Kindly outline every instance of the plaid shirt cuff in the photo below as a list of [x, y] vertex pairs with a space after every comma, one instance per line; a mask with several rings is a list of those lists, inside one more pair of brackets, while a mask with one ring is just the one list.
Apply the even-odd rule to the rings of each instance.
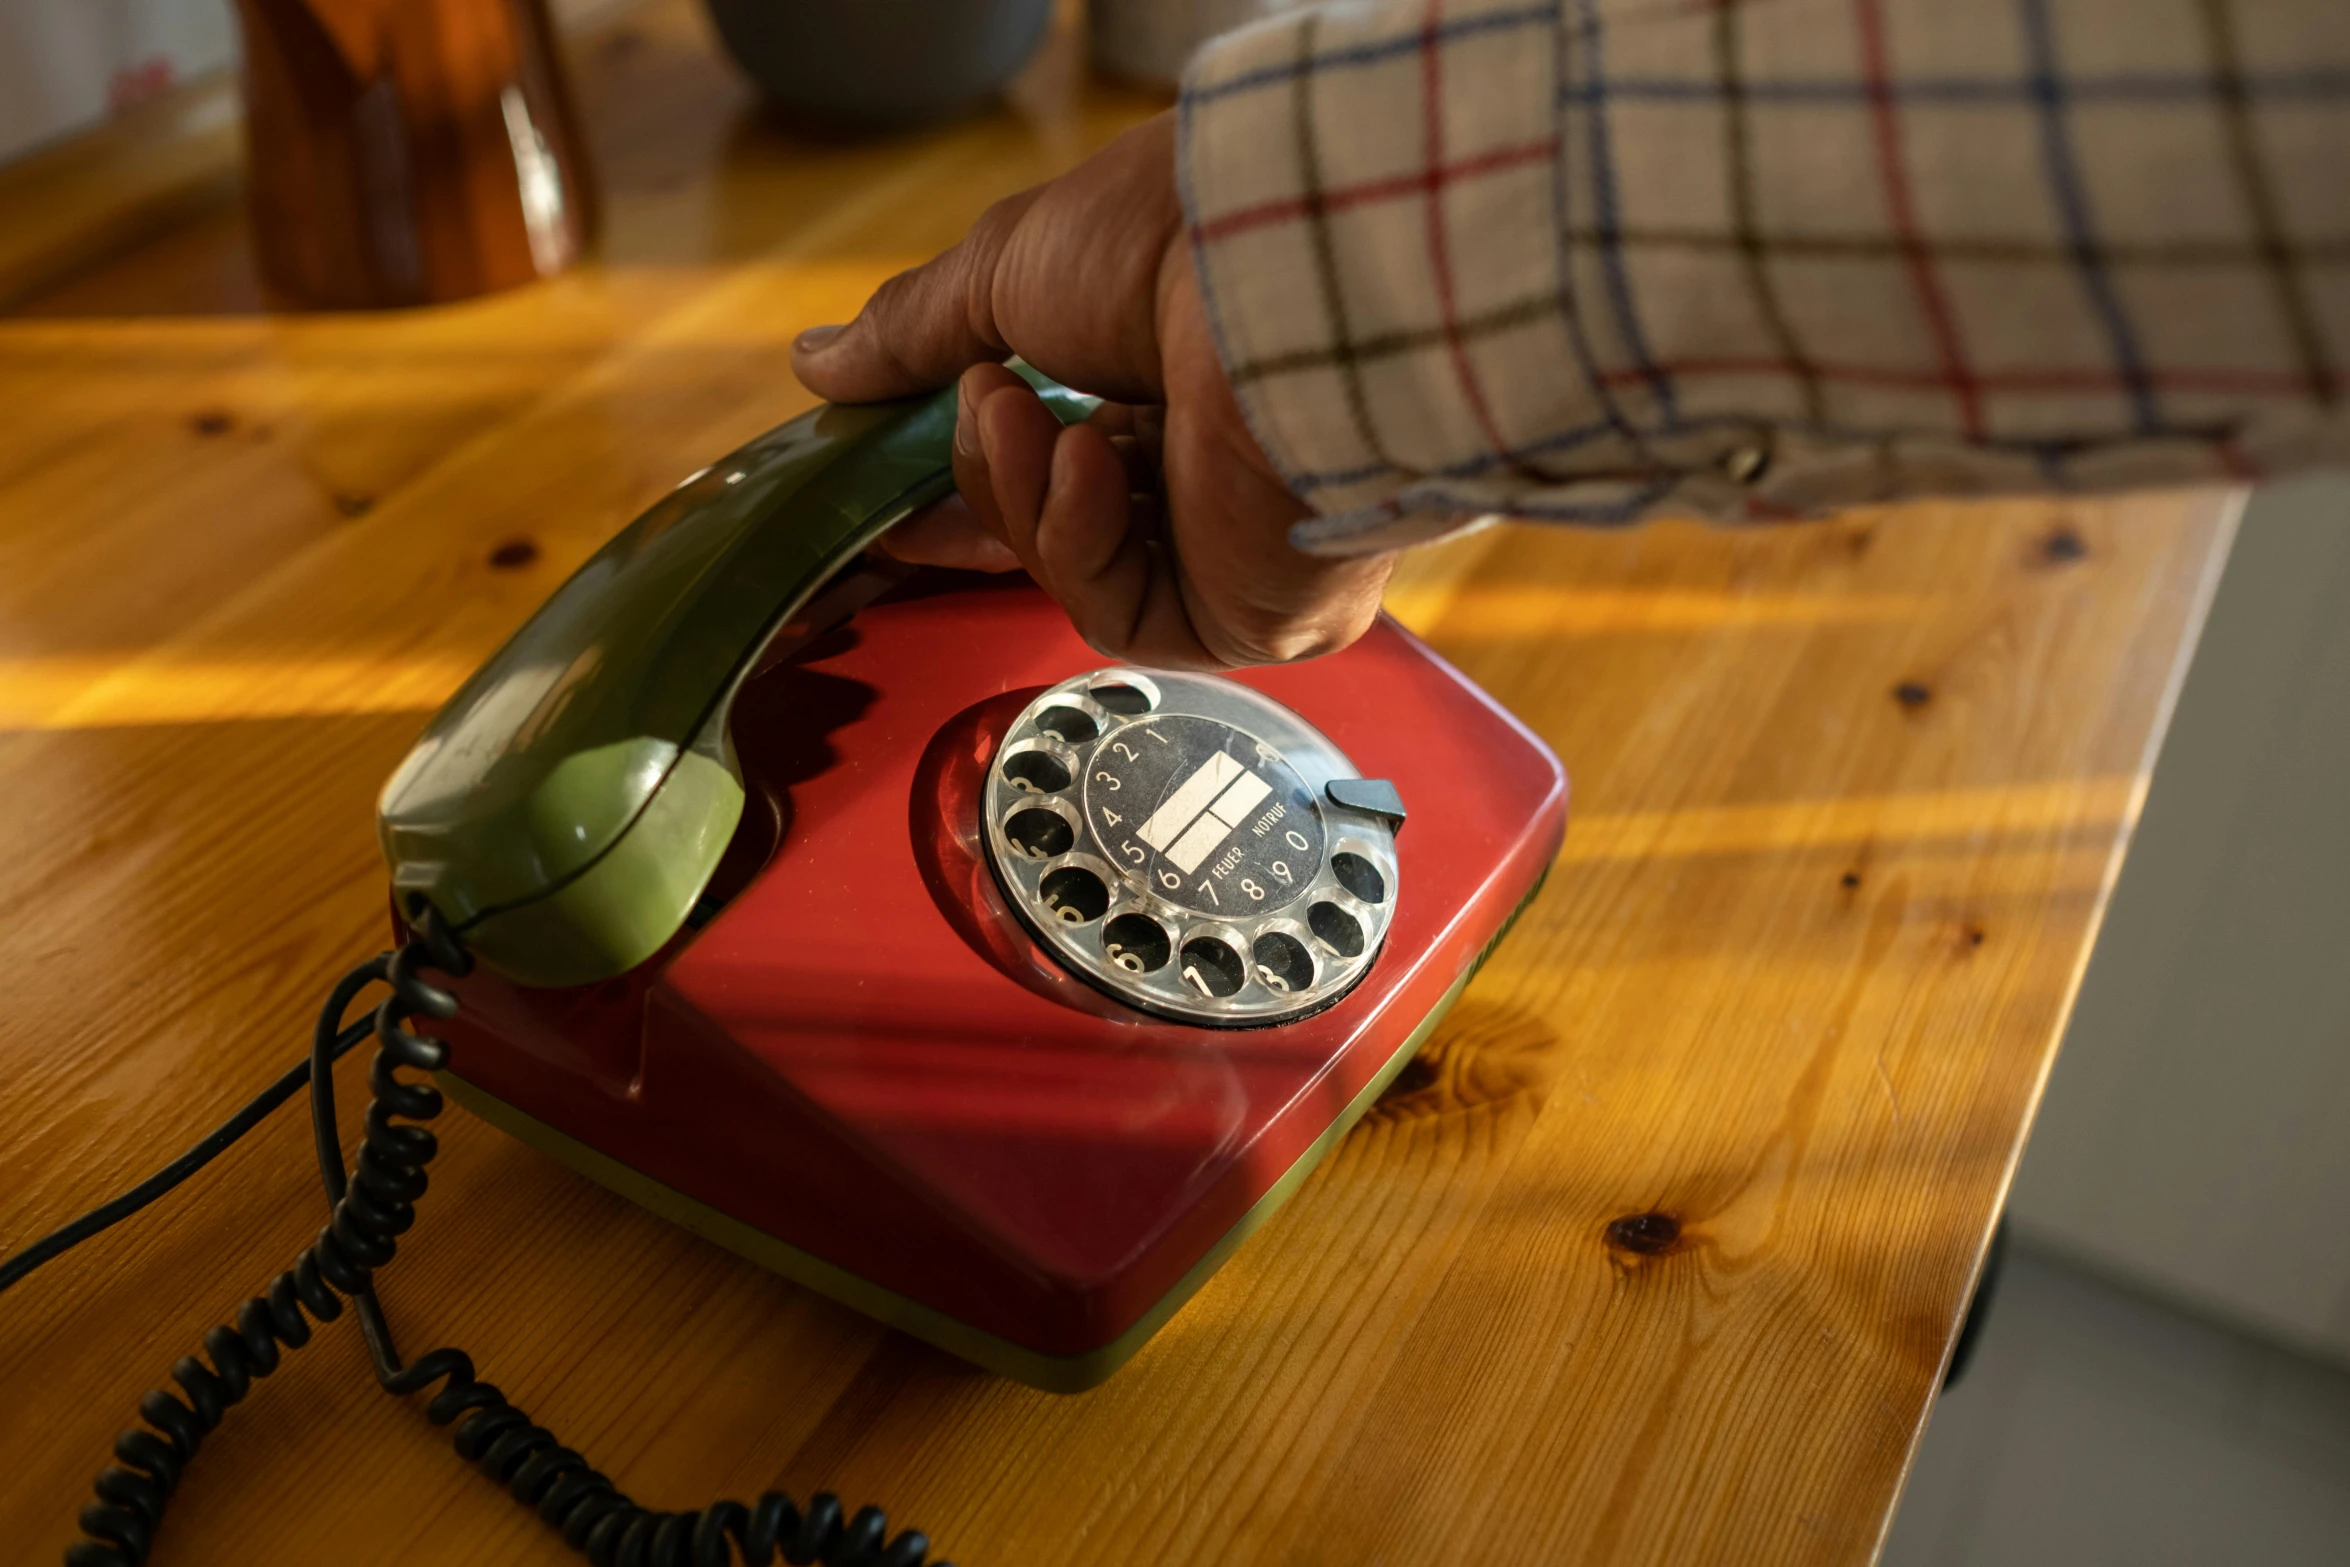
[[1421, 541], [1493, 512], [1607, 525], [1668, 511], [1757, 520], [1902, 497], [2115, 489], [2258, 475], [2350, 458], [2341, 371], [2350, 320], [2350, 2], [2331, 0], [1728, 0], [1699, 7], [1602, 0], [1390, 0], [1314, 7], [1226, 37], [1202, 53], [1185, 82], [1179, 164], [1199, 275], [1227, 368], [1260, 444], [1318, 515], [1297, 528], [1301, 548], [1345, 554]]

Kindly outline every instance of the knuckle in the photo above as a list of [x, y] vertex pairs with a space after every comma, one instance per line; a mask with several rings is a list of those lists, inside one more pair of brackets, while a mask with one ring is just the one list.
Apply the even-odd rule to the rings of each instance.
[[992, 248], [1000, 245], [1017, 225], [1030, 199], [1023, 193], [998, 199], [989, 205], [971, 227], [967, 242], [979, 248]]
[[871, 327], [870, 342], [876, 356], [891, 375], [902, 379], [913, 378], [915, 367], [909, 363], [906, 350], [908, 335], [917, 330], [922, 286], [920, 268], [896, 274], [879, 286], [864, 309]]
[[961, 302], [968, 329], [974, 338], [1002, 350], [1006, 345], [999, 323], [998, 292], [1009, 274], [1005, 258], [1013, 251], [1026, 218], [1036, 203], [1038, 192], [1034, 189], [997, 200], [980, 216], [957, 249], [962, 258]]
[[1308, 650], [1293, 637], [1277, 627], [1239, 629], [1223, 623], [1216, 623], [1203, 629], [1200, 640], [1204, 649], [1223, 669], [1238, 669], [1287, 663], [1308, 655]]
[[1375, 620], [1380, 608], [1378, 596], [1347, 595], [1333, 602], [1321, 603], [1302, 613], [1259, 612], [1237, 620], [1218, 620], [1202, 638], [1203, 646], [1228, 669], [1294, 663], [1340, 651], [1359, 639]]
[[878, 324], [886, 324], [905, 311], [912, 302], [911, 297], [919, 287], [919, 280], [928, 264], [924, 266], [906, 269], [887, 278], [875, 289], [865, 308], [865, 313]]
[[1098, 606], [1065, 603], [1063, 607], [1070, 612], [1072, 627], [1091, 650], [1102, 657], [1117, 661], [1128, 661], [1135, 657], [1140, 641], [1137, 615], [1104, 613]]

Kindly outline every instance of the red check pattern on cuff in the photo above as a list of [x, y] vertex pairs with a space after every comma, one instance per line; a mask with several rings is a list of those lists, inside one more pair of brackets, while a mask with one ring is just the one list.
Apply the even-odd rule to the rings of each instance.
[[1300, 10], [1216, 41], [1197, 59], [1183, 87], [1179, 163], [1197, 268], [1227, 368], [1259, 442], [1317, 514], [1295, 530], [1301, 548], [1350, 554], [1433, 538], [1491, 513], [1610, 525], [1664, 512], [1763, 520], [1906, 496], [2106, 490], [2259, 476], [2350, 459], [2350, 2], [2327, 0], [1381, 0]]

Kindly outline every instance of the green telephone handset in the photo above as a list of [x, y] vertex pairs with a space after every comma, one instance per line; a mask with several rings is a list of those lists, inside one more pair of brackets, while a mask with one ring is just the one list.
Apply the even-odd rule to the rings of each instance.
[[[734, 833], [746, 798], [726, 726], [734, 694], [769, 642], [849, 562], [890, 526], [949, 493], [956, 393], [892, 404], [820, 407], [764, 435], [695, 475], [601, 548], [451, 699], [383, 790], [378, 829], [402, 910], [431, 905], [477, 956], [511, 977], [540, 987], [589, 984], [633, 969], [679, 931]], [[1015, 363], [1064, 422], [1077, 422], [1099, 405]]]

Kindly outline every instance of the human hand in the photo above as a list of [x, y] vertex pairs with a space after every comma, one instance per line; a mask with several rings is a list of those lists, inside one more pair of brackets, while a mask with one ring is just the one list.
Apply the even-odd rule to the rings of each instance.
[[[951, 251], [884, 284], [847, 327], [812, 329], [794, 344], [794, 368], [807, 386], [833, 401], [869, 401], [912, 394], [960, 378], [954, 466], [959, 498], [898, 528], [884, 545], [903, 560], [993, 570], [1022, 567], [1063, 605], [1080, 635], [1105, 656], [1162, 667], [1211, 669], [1294, 660], [1344, 648], [1374, 619], [1393, 556], [1322, 559], [1290, 546], [1288, 527], [1307, 514], [1249, 433], [1213, 343], [1176, 196], [1173, 116], [1160, 114], [1064, 176], [996, 204]], [[1015, 353], [1053, 379], [1107, 400], [1093, 420], [1064, 429], [1031, 388], [1000, 362]]]

